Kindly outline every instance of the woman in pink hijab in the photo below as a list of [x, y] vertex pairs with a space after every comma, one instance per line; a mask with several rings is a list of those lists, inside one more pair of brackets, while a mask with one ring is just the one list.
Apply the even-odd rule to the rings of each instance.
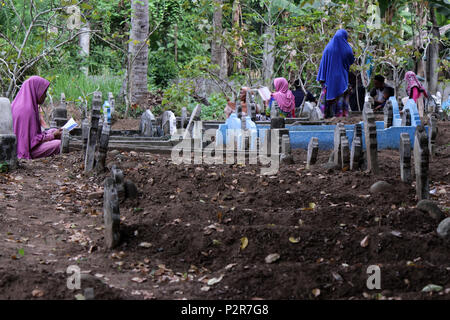
[[46, 93], [49, 86], [50, 82], [38, 76], [32, 76], [24, 82], [12, 104], [12, 113], [14, 130], [17, 140], [17, 154], [18, 158], [27, 159], [33, 159], [51, 156], [60, 153], [61, 140], [59, 140], [61, 136], [61, 129], [53, 129], [42, 132], [38, 105], [43, 103], [46, 97]]
[[289, 117], [295, 118], [295, 97], [289, 88], [288, 82], [285, 78], [281, 77], [274, 79], [274, 86], [275, 92], [271, 95], [277, 102], [280, 108], [281, 113], [286, 117], [291, 116]]
[[409, 98], [414, 100], [417, 104], [418, 97], [419, 98], [422, 92], [425, 97], [429, 97], [425, 89], [421, 83], [419, 81], [415, 73], [411, 71], [407, 71], [405, 75], [406, 87], [406, 91]]

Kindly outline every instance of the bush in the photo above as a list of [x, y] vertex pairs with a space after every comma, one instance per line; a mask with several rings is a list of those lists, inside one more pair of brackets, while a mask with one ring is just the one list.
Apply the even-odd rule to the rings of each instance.
[[202, 106], [202, 111], [201, 116], [202, 120], [221, 120], [225, 119], [224, 110], [225, 107], [227, 103], [227, 101], [223, 93], [214, 93], [209, 97], [208, 101], [209, 101], [211, 105], [209, 106]]
[[179, 83], [174, 83], [166, 89], [164, 90], [163, 97], [161, 105], [161, 112], [168, 110], [173, 111], [176, 115], [180, 115], [182, 107], [187, 107], [189, 112], [189, 108], [193, 103], [195, 107], [195, 100], [191, 97], [192, 87], [192, 83], [189, 81], [183, 81]]
[[178, 67], [174, 59], [173, 55], [167, 52], [164, 48], [161, 48], [156, 51], [149, 52], [148, 73], [149, 81], [156, 86], [162, 88], [167, 86], [171, 80], [176, 78], [178, 74]]

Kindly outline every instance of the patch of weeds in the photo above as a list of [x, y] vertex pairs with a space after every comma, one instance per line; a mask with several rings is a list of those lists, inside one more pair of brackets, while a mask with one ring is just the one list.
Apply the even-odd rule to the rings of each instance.
[[5, 173], [9, 171], [9, 167], [8, 163], [4, 162], [1, 162], [0, 165], [0, 173]]

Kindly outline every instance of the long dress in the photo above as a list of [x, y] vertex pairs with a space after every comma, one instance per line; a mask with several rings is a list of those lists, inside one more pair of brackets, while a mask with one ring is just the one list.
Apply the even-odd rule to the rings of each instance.
[[340, 117], [348, 115], [349, 102], [348, 79], [348, 75], [350, 67], [354, 62], [353, 50], [347, 42], [348, 34], [346, 30], [340, 28], [324, 49], [317, 77], [317, 81], [322, 82], [322, 94], [319, 104], [324, 115], [328, 118], [334, 116]]
[[39, 113], [38, 100], [43, 96], [50, 84], [47, 80], [37, 76], [32, 76], [22, 84], [22, 86], [12, 104], [12, 113], [14, 130], [17, 140], [17, 154], [18, 158], [27, 159], [33, 159], [51, 156], [60, 153], [61, 140], [53, 138], [55, 129], [42, 132], [41, 127]]

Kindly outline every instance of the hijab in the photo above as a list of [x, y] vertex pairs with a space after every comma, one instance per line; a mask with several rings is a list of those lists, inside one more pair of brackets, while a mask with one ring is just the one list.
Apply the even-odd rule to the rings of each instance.
[[289, 88], [289, 84], [285, 78], [282, 77], [274, 79], [274, 85], [275, 91], [272, 95], [277, 102], [281, 110], [292, 113], [292, 117], [295, 117], [295, 98], [293, 94]]
[[347, 41], [348, 37], [347, 31], [343, 29], [339, 29], [324, 49], [321, 61], [317, 78], [317, 81], [324, 81], [327, 89], [326, 94], [326, 100], [331, 100], [336, 98], [343, 94], [348, 89], [348, 75], [350, 66], [354, 63], [354, 57], [352, 48]]
[[39, 109], [38, 102], [47, 90], [51, 82], [38, 76], [32, 76], [23, 83], [22, 86], [13, 102], [11, 107], [12, 111], [13, 123], [14, 130], [17, 140], [17, 154], [18, 158], [31, 159], [31, 150], [42, 141], [44, 135], [42, 133], [39, 118]]
[[418, 87], [419, 91], [422, 91], [426, 93], [426, 91], [422, 84], [419, 81], [415, 73], [411, 71], [407, 71], [405, 75], [405, 79], [407, 87], [406, 88], [407, 95], [411, 97], [412, 93], [412, 88], [414, 87]]

